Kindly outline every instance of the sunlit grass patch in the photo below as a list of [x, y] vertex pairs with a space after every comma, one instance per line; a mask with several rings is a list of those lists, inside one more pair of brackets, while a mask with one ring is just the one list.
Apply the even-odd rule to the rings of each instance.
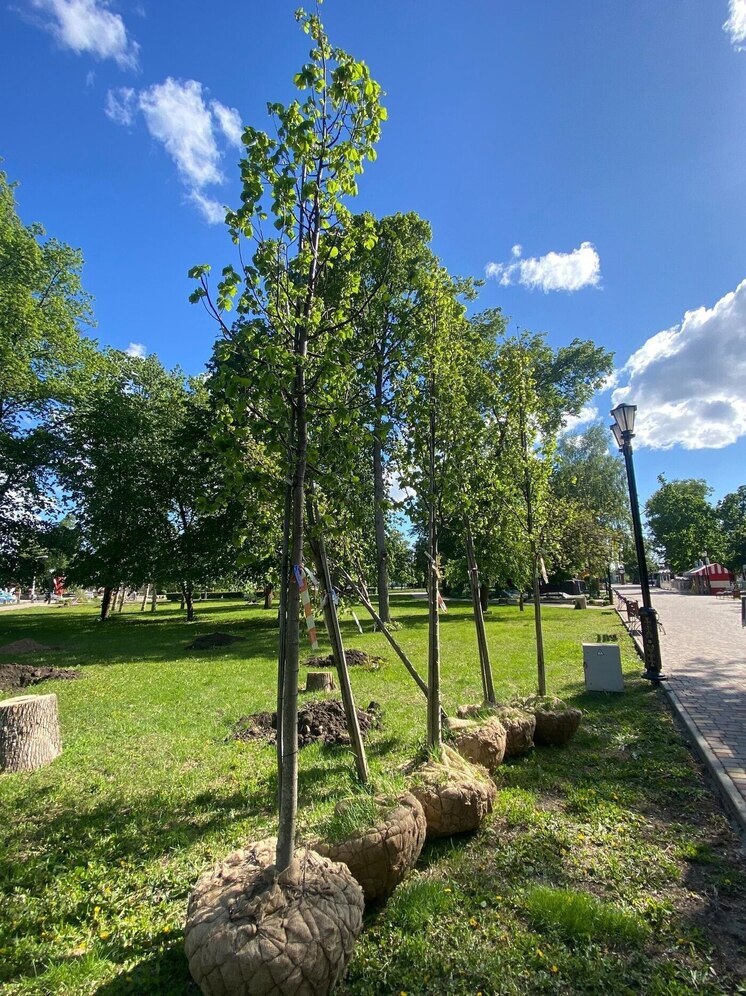
[[647, 937], [648, 929], [642, 919], [611, 904], [600, 900], [590, 894], [572, 889], [535, 886], [524, 895], [523, 902], [530, 919], [537, 928], [557, 932], [567, 939], [591, 939], [613, 944], [642, 944]]
[[453, 888], [436, 879], [420, 877], [410, 879], [398, 888], [388, 905], [387, 916], [391, 923], [403, 931], [419, 931], [447, 914], [454, 907], [454, 895]]

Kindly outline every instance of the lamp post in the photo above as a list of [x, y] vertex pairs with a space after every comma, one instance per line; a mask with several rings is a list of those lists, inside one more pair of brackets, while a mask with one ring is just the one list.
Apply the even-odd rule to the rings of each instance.
[[643, 540], [638, 498], [632, 454], [631, 440], [634, 436], [634, 425], [637, 406], [620, 404], [610, 413], [615, 421], [610, 427], [618, 446], [624, 457], [627, 476], [634, 535], [641, 585], [643, 606], [639, 612], [642, 635], [645, 670], [642, 676], [655, 683], [665, 679], [662, 669], [661, 652], [659, 643], [657, 614], [651, 603], [650, 591], [647, 566]]

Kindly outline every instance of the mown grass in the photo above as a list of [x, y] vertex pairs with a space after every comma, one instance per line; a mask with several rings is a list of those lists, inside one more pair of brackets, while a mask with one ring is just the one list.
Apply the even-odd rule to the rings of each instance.
[[[540, 749], [499, 769], [497, 810], [476, 835], [426, 845], [417, 870], [386, 905], [371, 909], [340, 993], [721, 993], [738, 991], [742, 975], [746, 880], [735, 838], [655, 690], [637, 678], [640, 666], [629, 643], [621, 642], [628, 690], [622, 695], [590, 695], [584, 692], [580, 642], [622, 631], [610, 610], [544, 609], [549, 690], [584, 710], [584, 721], [576, 740], [566, 749]], [[62, 647], [45, 660], [83, 669], [83, 680], [41, 685], [58, 694], [65, 752], [52, 765], [32, 774], [3, 776], [0, 785], [0, 990], [4, 993], [194, 994], [183, 954], [183, 922], [189, 890], [201, 871], [230, 850], [274, 831], [276, 784], [272, 747], [229, 740], [230, 727], [241, 715], [274, 707], [275, 614], [235, 603], [207, 603], [191, 627], [168, 605], [153, 617], [132, 607], [102, 626], [91, 608], [44, 608], [0, 615], [0, 644], [25, 637]], [[424, 698], [379, 635], [344, 624], [346, 642], [387, 659], [380, 671], [352, 670], [357, 705], [380, 702], [385, 720], [367, 745], [374, 786], [385, 793], [401, 779], [400, 767], [422, 746], [425, 728]], [[301, 834], [310, 840], [341, 799], [359, 792], [349, 749], [311, 746], [301, 753]], [[499, 694], [504, 697], [535, 692], [531, 609], [491, 608], [486, 622]], [[448, 711], [479, 698], [479, 671], [469, 606], [453, 604], [442, 622], [444, 704]], [[427, 622], [424, 602], [404, 595], [394, 598], [399, 640], [424, 673]], [[549, 894], [580, 898], [586, 922], [604, 914], [640, 925], [621, 941], [613, 929], [583, 931], [551, 920]], [[246, 637], [229, 648], [198, 652], [185, 649], [196, 635], [217, 630]]]

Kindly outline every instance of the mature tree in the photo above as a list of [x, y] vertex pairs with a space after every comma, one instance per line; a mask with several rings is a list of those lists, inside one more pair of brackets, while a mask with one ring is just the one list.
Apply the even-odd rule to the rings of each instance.
[[742, 485], [734, 492], [725, 495], [722, 500], [718, 503], [716, 511], [724, 538], [724, 557], [726, 565], [735, 572], [742, 572], [746, 563], [746, 486]]
[[82, 254], [53, 239], [45, 239], [41, 225], [24, 226], [17, 215], [14, 191], [5, 174], [0, 171], [0, 571], [18, 571], [18, 557], [33, 556], [33, 547], [42, 540], [35, 534], [44, 528], [39, 517], [51, 513], [55, 504], [51, 471], [66, 407], [75, 396], [79, 377], [96, 356], [93, 343], [81, 337], [79, 326], [92, 323], [90, 300], [81, 287]]
[[178, 370], [167, 375], [167, 389], [153, 401], [166, 403], [160, 414], [163, 420], [159, 435], [148, 448], [148, 474], [153, 482], [150, 493], [153, 501], [166, 511], [170, 528], [164, 539], [153, 577], [174, 578], [182, 590], [188, 621], [194, 620], [194, 592], [228, 576], [241, 583], [261, 578], [279, 537], [276, 522], [256, 486], [250, 487], [245, 479], [240, 494], [225, 481], [223, 464], [211, 438], [210, 429], [215, 417], [215, 409], [203, 378], [185, 379]]
[[649, 529], [655, 543], [664, 552], [666, 560], [677, 574], [692, 567], [701, 557], [705, 550], [711, 562], [722, 559], [725, 545], [723, 534], [718, 522], [718, 516], [709, 499], [713, 489], [702, 479], [686, 479], [669, 481], [661, 474], [658, 478], [660, 487], [647, 501], [645, 507]]
[[[297, 802], [297, 704], [300, 596], [306, 535], [307, 473], [324, 468], [325, 456], [320, 448], [334, 419], [337, 451], [353, 447], [344, 400], [349, 380], [347, 370], [356, 346], [349, 310], [358, 282], [353, 271], [328, 306], [321, 289], [333, 268], [351, 256], [355, 247], [345, 200], [357, 192], [357, 179], [366, 160], [372, 159], [385, 113], [380, 103], [381, 90], [363, 63], [331, 45], [317, 16], [299, 11], [297, 17], [314, 42], [309, 61], [294, 78], [302, 98], [287, 105], [269, 104], [275, 123], [275, 136], [247, 126], [243, 134], [245, 154], [241, 164], [242, 206], [225, 217], [234, 243], [250, 243], [237, 268], [225, 267], [215, 303], [210, 296], [205, 266], [193, 268], [192, 275], [201, 282], [192, 299], [203, 301], [221, 325], [225, 338], [216, 351], [216, 362], [227, 370], [235, 363], [242, 372], [228, 389], [237, 401], [224, 416], [241, 431], [245, 420], [241, 400], [247, 392], [258, 445], [276, 463], [281, 462], [285, 481], [283, 553], [280, 592], [281, 637], [279, 650], [278, 745], [280, 804], [277, 868], [282, 872], [291, 862], [295, 841]], [[223, 313], [235, 303], [238, 318], [229, 328]], [[345, 696], [348, 724], [356, 720], [350, 696]], [[269, 237], [262, 224], [271, 214], [276, 235]], [[376, 238], [372, 228], [364, 239], [372, 246]]]
[[415, 557], [413, 547], [402, 530], [391, 524], [387, 524], [385, 540], [387, 553], [387, 565], [389, 577], [392, 584], [399, 587], [408, 587], [417, 583], [417, 575], [415, 567]]
[[80, 582], [104, 587], [101, 618], [109, 616], [111, 592], [122, 583], [136, 586], [156, 576], [155, 571], [170, 532], [167, 509], [159, 497], [157, 474], [166, 472], [154, 456], [168, 423], [170, 400], [165, 394], [171, 386], [168, 376], [156, 358], [137, 359], [115, 350], [106, 350], [99, 368], [83, 396], [79, 398], [65, 421], [63, 440], [64, 448], [56, 469], [63, 489], [74, 510], [81, 537], [80, 546], [70, 565], [70, 576]]

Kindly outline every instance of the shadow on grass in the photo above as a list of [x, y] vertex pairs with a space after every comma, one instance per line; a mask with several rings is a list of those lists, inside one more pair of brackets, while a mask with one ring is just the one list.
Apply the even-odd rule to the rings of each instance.
[[[187, 961], [183, 948], [183, 936], [171, 935], [168, 947], [145, 957], [129, 970], [121, 973], [95, 990], [96, 996], [120, 996], [156, 992], [164, 996], [198, 996], [200, 990], [189, 974]], [[111, 960], [121, 963], [132, 958], [133, 951], [113, 948], [109, 950]]]
[[[55, 647], [53, 655], [45, 652], [0, 657], [0, 663], [14, 661], [39, 664], [47, 661], [57, 666], [131, 663], [141, 661], [164, 663], [188, 658], [245, 660], [247, 656], [274, 658], [277, 645], [277, 617], [274, 611], [251, 610], [243, 603], [205, 607], [193, 624], [187, 624], [177, 609], [165, 608], [154, 615], [132, 611], [114, 615], [103, 624], [92, 610], [75, 609], [26, 610], [0, 630], [0, 644], [27, 638]], [[201, 651], [189, 650], [188, 646], [196, 637], [216, 630], [244, 638], [228, 649], [224, 647]]]
[[[86, 865], [108, 864], [115, 867], [164, 857], [224, 828], [245, 813], [249, 802], [246, 795], [237, 791], [227, 795], [206, 791], [178, 801], [161, 792], [139, 797], [131, 803], [109, 799], [100, 805], [71, 807], [58, 815], [50, 815], [29, 832], [24, 843], [34, 854], [45, 856], [43, 860], [15, 861], [5, 865], [5, 878], [14, 885], [37, 892], [67, 872], [77, 870]], [[80, 900], [84, 907], [88, 900]]]

